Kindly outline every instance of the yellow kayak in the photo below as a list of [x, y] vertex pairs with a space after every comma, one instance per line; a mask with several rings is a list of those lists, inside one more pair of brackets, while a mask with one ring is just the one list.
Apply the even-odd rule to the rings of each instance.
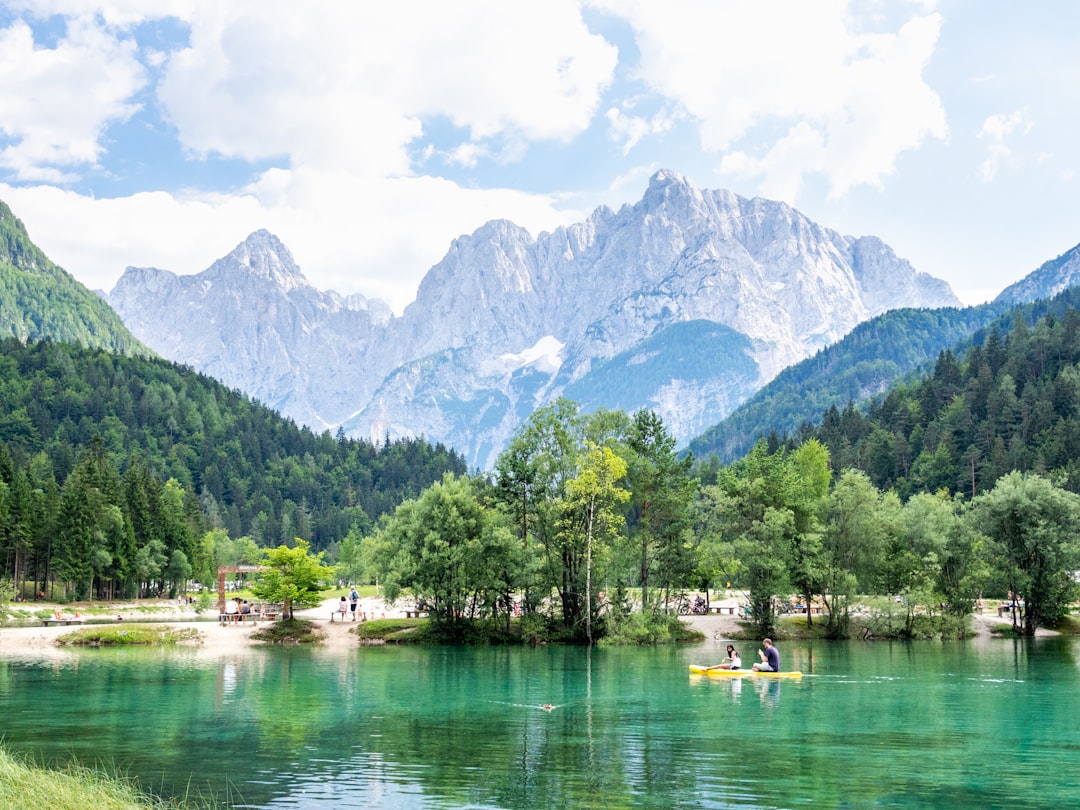
[[799, 671], [791, 671], [771, 672], [755, 671], [751, 669], [740, 669], [736, 670], [724, 669], [715, 669], [699, 665], [689, 665], [690, 672], [697, 675], [720, 676], [735, 677], [750, 676], [780, 678], [801, 678], [803, 674]]

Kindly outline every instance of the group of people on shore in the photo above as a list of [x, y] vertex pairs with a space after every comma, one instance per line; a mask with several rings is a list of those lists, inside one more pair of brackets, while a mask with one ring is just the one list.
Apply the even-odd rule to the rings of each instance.
[[346, 617], [351, 615], [352, 621], [356, 621], [358, 613], [361, 621], [367, 621], [362, 611], [358, 610], [360, 599], [358, 592], [354, 586], [348, 597], [341, 596], [338, 609], [342, 622]]
[[[780, 672], [780, 658], [779, 653], [770, 638], [764, 638], [762, 648], [758, 650], [760, 661], [752, 666], [752, 671], [767, 672]], [[727, 657], [719, 664], [708, 669], [719, 669], [738, 670], [742, 668], [741, 656], [732, 643], [726, 646]]]
[[252, 605], [248, 600], [243, 600], [239, 597], [235, 597], [226, 601], [225, 606], [225, 620], [228, 622], [242, 622], [247, 618], [256, 614]]

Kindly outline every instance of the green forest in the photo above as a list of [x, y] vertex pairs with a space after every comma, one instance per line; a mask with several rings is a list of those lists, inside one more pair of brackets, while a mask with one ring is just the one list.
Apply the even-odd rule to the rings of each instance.
[[522, 619], [588, 642], [607, 634], [653, 642], [671, 631], [664, 619], [688, 592], [729, 585], [744, 594], [760, 633], [771, 633], [793, 594], [805, 605], [822, 604], [826, 636], [846, 638], [856, 615], [865, 632], [897, 637], [964, 635], [972, 608], [984, 600], [1006, 602], [1017, 633], [1062, 621], [1077, 597], [1075, 574], [1080, 567], [1080, 498], [1075, 467], [1080, 443], [1080, 317], [1069, 295], [1018, 310], [975, 336], [961, 357], [944, 350], [929, 377], [898, 386], [866, 410], [829, 408], [819, 426], [805, 425], [795, 437], [762, 438], [745, 457], [727, 466], [678, 454], [662, 422], [651, 411], [583, 413], [568, 399], [534, 413], [501, 456], [491, 477], [448, 477], [397, 510], [369, 536], [354, 535], [346, 545], [356, 570], [381, 578], [391, 594], [400, 590], [434, 599], [435, 613], [452, 636], [461, 635], [461, 617], [502, 614], [509, 626], [514, 594], [525, 594]]
[[182, 593], [191, 580], [210, 583], [218, 565], [260, 562], [271, 548], [292, 547], [324, 552], [339, 578], [380, 583], [389, 598], [429, 600], [436, 630], [453, 641], [468, 637], [478, 616], [534, 642], [555, 637], [590, 643], [612, 638], [652, 644], [676, 636], [688, 594], [729, 587], [741, 594], [759, 631], [770, 634], [792, 601], [825, 607], [818, 624], [828, 636], [847, 637], [857, 616], [862, 631], [897, 637], [963, 635], [972, 606], [982, 599], [1007, 600], [1018, 633], [1062, 620], [1076, 596], [1080, 393], [1080, 292], [1069, 291], [1052, 300], [1014, 309], [942, 352], [928, 374], [909, 376], [863, 407], [834, 405], [790, 433], [772, 431], [732, 464], [681, 452], [655, 412], [592, 411], [566, 398], [532, 413], [489, 471], [468, 473], [460, 455], [420, 438], [374, 444], [307, 430], [205, 376], [150, 356], [120, 354], [71, 342], [0, 340], [0, 557], [8, 590], [76, 601]]
[[830, 448], [833, 469], [861, 469], [879, 489], [894, 489], [904, 499], [916, 493], [942, 490], [973, 496], [989, 491], [1004, 474], [1016, 469], [1048, 475], [1069, 491], [1080, 490], [1080, 292], [1072, 288], [1051, 300], [1019, 307], [976, 334], [962, 357], [943, 350], [929, 375], [895, 386], [865, 409], [829, 407], [818, 425], [805, 425], [787, 442], [790, 447], [814, 437]]
[[46, 341], [27, 344], [11, 337], [0, 341], [0, 561], [20, 593], [50, 590], [50, 596], [109, 598], [175, 592], [191, 578], [210, 583], [217, 565], [258, 561], [258, 549], [306, 538], [319, 550], [344, 537], [352, 527], [365, 527], [448, 472], [465, 473], [464, 461], [452, 451], [419, 438], [374, 444], [307, 430], [203, 375], [159, 359], [116, 355], [102, 350]]

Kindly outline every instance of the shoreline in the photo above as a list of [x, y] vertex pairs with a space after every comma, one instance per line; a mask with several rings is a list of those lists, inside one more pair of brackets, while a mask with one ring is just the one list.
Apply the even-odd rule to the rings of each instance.
[[[726, 641], [736, 639], [745, 629], [744, 621], [735, 616], [710, 614], [708, 615], [691, 615], [679, 617], [686, 623], [705, 634], [707, 640]], [[990, 638], [997, 638], [991, 629], [997, 626], [1011, 623], [1007, 617], [999, 617], [992, 613], [973, 613], [969, 615], [972, 633], [971, 639]], [[1056, 631], [1044, 628], [1037, 628], [1035, 637], [1047, 637], [1061, 635]]]
[[[91, 616], [86, 626], [147, 622], [178, 628], [196, 627], [200, 636], [198, 641], [183, 646], [212, 654], [231, 653], [268, 646], [251, 638], [252, 632], [266, 623], [222, 625], [209, 617], [217, 612], [201, 616], [191, 606], [165, 602], [139, 606], [143, 610], [118, 608], [117, 613], [124, 618], [111, 621]], [[57, 647], [56, 639], [79, 629], [80, 625], [60, 626], [47, 626], [0, 627], [0, 655], [31, 652], [58, 651], [71, 652], [82, 648]], [[314, 621], [325, 636], [321, 642], [309, 646], [324, 650], [346, 650], [360, 647], [355, 633], [350, 632], [360, 621], [330, 621], [330, 614], [335, 610], [340, 600], [334, 598], [323, 601], [319, 607], [295, 611], [296, 617]], [[737, 616], [710, 614], [682, 616], [682, 620], [705, 635], [705, 643], [726, 641], [738, 638], [744, 631], [744, 624]], [[361, 608], [369, 617], [388, 618], [405, 618], [405, 609], [387, 606], [381, 599], [369, 597], [361, 600]], [[994, 638], [991, 628], [1008, 621], [993, 614], [971, 614], [972, 639]], [[64, 611], [64, 606], [34, 602], [35, 610], [59, 608]], [[1060, 634], [1041, 627], [1036, 633], [1037, 637], [1055, 636]]]
[[[0, 655], [40, 651], [74, 652], [84, 648], [57, 646], [57, 638], [86, 627], [117, 626], [125, 624], [149, 623], [177, 628], [196, 628], [200, 640], [178, 646], [210, 653], [233, 653], [241, 650], [272, 646], [250, 638], [255, 629], [267, 626], [268, 622], [232, 624], [219, 624], [216, 608], [199, 614], [192, 605], [179, 605], [174, 601], [143, 603], [132, 609], [130, 602], [112, 606], [107, 613], [86, 616], [86, 624], [41, 626], [41, 619], [33, 619], [34, 625], [0, 627]], [[337, 608], [339, 598], [322, 600], [318, 607], [293, 611], [295, 617], [313, 621], [324, 634], [324, 639], [317, 644], [304, 646], [328, 650], [352, 649], [360, 646], [356, 634], [349, 631], [359, 625], [359, 621], [330, 621], [330, 616]], [[404, 608], [389, 607], [379, 598], [368, 597], [361, 600], [361, 610], [371, 618], [405, 618]], [[36, 611], [59, 609], [64, 613], [74, 613], [72, 606], [41, 602], [20, 604], [24, 608]], [[115, 613], [117, 619], [109, 619], [108, 613]]]

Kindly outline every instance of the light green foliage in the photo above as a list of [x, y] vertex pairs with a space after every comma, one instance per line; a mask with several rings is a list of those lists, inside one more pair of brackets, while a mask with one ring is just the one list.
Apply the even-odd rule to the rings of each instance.
[[[625, 477], [628, 465], [609, 448], [587, 441], [578, 476], [570, 482], [565, 512], [568, 519], [565, 524], [569, 544], [580, 545], [584, 540], [585, 552], [584, 613], [586, 638], [590, 645], [593, 641], [592, 627], [594, 598], [592, 581], [594, 548], [598, 547], [600, 551], [608, 550], [622, 528], [624, 517], [615, 508], [629, 499], [630, 492], [617, 484]], [[572, 594], [575, 602], [581, 601], [576, 588]]]
[[887, 535], [887, 524], [883, 519], [881, 495], [864, 473], [849, 469], [842, 474], [828, 500], [828, 517], [824, 538], [825, 564], [823, 591], [829, 611], [828, 632], [830, 636], [839, 637], [847, 634], [851, 601], [857, 590], [863, 593], [872, 592], [877, 564], [882, 555]]
[[4, 624], [8, 616], [10, 609], [10, 604], [14, 597], [14, 585], [11, 579], [5, 578], [0, 578], [0, 625]]
[[260, 571], [251, 589], [255, 597], [267, 602], [282, 604], [285, 617], [292, 618], [294, 607], [313, 607], [319, 604], [319, 594], [330, 587], [327, 583], [333, 578], [333, 568], [323, 564], [323, 551], [312, 555], [309, 543], [297, 537], [293, 548], [284, 545], [266, 550], [263, 564], [267, 570]]
[[520, 547], [504, 514], [485, 505], [478, 499], [474, 483], [468, 478], [448, 474], [442, 481], [428, 488], [416, 499], [403, 503], [376, 533], [365, 553], [384, 584], [387, 597], [393, 599], [404, 589], [435, 602], [433, 620], [451, 637], [461, 636], [465, 620], [479, 614], [494, 615], [516, 587], [515, 578], [520, 569]]
[[[808, 599], [820, 590], [826, 564], [822, 547], [822, 512], [829, 482], [828, 453], [819, 443], [810, 441], [789, 455], [781, 449], [771, 454], [763, 440], [741, 461], [719, 471], [715, 487], [719, 492], [708, 496], [727, 511], [706, 521], [732, 547], [739, 562], [740, 584], [750, 591], [750, 602], [755, 622], [762, 633], [772, 632], [775, 614], [774, 598], [794, 589]], [[723, 551], [714, 548], [712, 555], [717, 559], [723, 559]]]
[[339, 578], [347, 582], [356, 583], [364, 581], [367, 577], [361, 551], [361, 547], [363, 534], [358, 526], [354, 526], [337, 546], [337, 561], [336, 568]]
[[1077, 541], [1077, 530], [1080, 525], [1080, 496], [1063, 490], [1042, 476], [1012, 472], [1000, 479], [992, 491], [977, 498], [973, 505], [973, 518], [976, 527], [987, 535], [1011, 590], [1024, 605], [1022, 623], [1016, 629], [1031, 636], [1039, 625], [1061, 618], [1076, 593], [1076, 585], [1070, 574], [1080, 566], [1080, 546]]

